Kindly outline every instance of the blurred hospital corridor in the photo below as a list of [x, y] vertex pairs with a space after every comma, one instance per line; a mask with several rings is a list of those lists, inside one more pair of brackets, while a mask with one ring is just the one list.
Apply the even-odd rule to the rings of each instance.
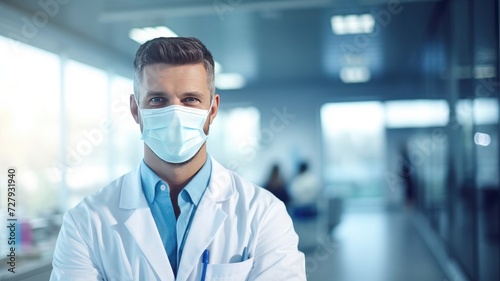
[[[268, 199], [220, 209], [235, 223], [253, 223], [252, 227], [261, 226], [250, 209], [279, 211], [266, 225], [274, 230], [257, 239], [249, 229], [228, 224], [214, 241], [230, 241], [236, 253], [212, 254], [221, 259], [213, 264], [247, 270], [248, 276], [260, 276], [267, 267], [250, 262], [249, 247], [281, 234], [276, 226], [283, 224], [291, 254], [280, 256], [279, 250], [265, 252], [284, 263], [291, 257], [302, 264], [290, 226], [292, 222], [299, 237], [298, 247], [305, 255], [305, 273], [308, 281], [500, 281], [500, 0], [73, 0], [0, 0], [0, 223], [0, 280], [44, 281], [50, 279], [58, 235], [64, 231], [63, 215], [113, 181], [146, 165], [146, 156], [157, 160], [158, 170], [143, 170], [132, 186], [143, 204], [151, 204], [151, 185], [167, 194], [167, 175], [169, 171], [194, 162], [209, 170], [193, 169], [172, 194], [159, 208], [169, 206], [167, 220], [159, 217], [164, 213], [143, 213], [140, 223], [148, 220], [157, 243], [167, 233], [176, 244], [164, 242], [180, 264], [183, 246], [189, 231], [197, 206], [207, 189], [218, 185], [210, 165], [246, 181], [222, 179], [222, 184], [242, 186]], [[142, 81], [136, 78], [151, 74], [135, 64], [140, 47], [159, 38], [164, 42], [201, 42], [204, 67], [199, 63], [144, 62], [143, 67], [158, 65], [165, 70], [198, 67], [193, 80], [177, 73], [179, 79], [171, 79], [171, 73]], [[229, 248], [206, 243], [204, 251], [183, 260], [198, 263], [189, 276], [198, 278], [209, 267], [208, 247], [227, 252]], [[202, 180], [194, 182], [195, 195], [180, 197], [191, 208], [181, 212], [177, 200], [190, 180], [201, 174]], [[188, 90], [179, 86], [144, 92], [143, 83], [157, 79], [168, 86], [181, 81]], [[177, 260], [168, 257], [170, 277], [174, 278]], [[123, 246], [152, 245], [149, 237]], [[196, 226], [214, 227], [215, 223], [207, 219]], [[160, 247], [153, 247], [161, 258], [167, 257]], [[118, 247], [98, 247], [105, 254]], [[151, 219], [170, 224], [159, 228]], [[142, 113], [149, 121], [145, 134]], [[177, 222], [184, 223], [178, 235]], [[125, 225], [116, 228], [127, 234]], [[100, 235], [106, 231], [96, 231], [89, 235]], [[195, 83], [202, 91], [190, 89]], [[285, 272], [301, 276], [304, 272]], [[202, 230], [191, 235], [206, 235]], [[66, 232], [77, 237], [78, 231]], [[125, 241], [119, 237], [110, 242]]]
[[[378, 207], [356, 207], [343, 215], [342, 221], [330, 236], [307, 233], [307, 223], [300, 222], [296, 223], [297, 231], [303, 235], [303, 245], [306, 256], [306, 267], [309, 281], [328, 281], [332, 280], [345, 281], [365, 280], [378, 281], [414, 281], [427, 280], [446, 281], [446, 277], [428, 245], [420, 232], [425, 231], [419, 228], [416, 216], [410, 209], [389, 210]], [[310, 238], [315, 237], [315, 241]]]

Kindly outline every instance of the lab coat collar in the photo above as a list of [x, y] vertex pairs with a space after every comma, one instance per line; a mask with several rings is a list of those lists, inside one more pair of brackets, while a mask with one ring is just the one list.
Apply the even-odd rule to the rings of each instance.
[[123, 178], [122, 187], [120, 193], [120, 200], [119, 207], [125, 209], [150, 208], [145, 197], [142, 187], [140, 173], [140, 165], [138, 165], [137, 168], [132, 171]]
[[164, 248], [154, 220], [142, 189], [141, 185], [140, 168], [138, 167], [134, 170], [125, 176], [121, 185], [120, 202], [119, 204], [120, 208], [134, 210], [126, 221], [125, 225], [152, 267], [160, 278], [165, 277], [169, 280], [174, 280], [175, 278], [171, 267], [166, 265], [170, 264], [166, 252], [157, 250]]
[[215, 202], [221, 202], [227, 200], [231, 197], [234, 192], [234, 187], [233, 178], [229, 171], [220, 164], [215, 159], [211, 158], [212, 162], [212, 171], [209, 185], [207, 189], [208, 196]]
[[167, 255], [164, 249], [161, 238], [158, 231], [154, 220], [151, 214], [149, 207], [145, 208], [139, 208], [135, 210], [125, 223], [126, 226], [130, 233], [134, 238], [136, 242], [151, 266], [153, 268], [160, 280], [175, 280], [174, 274]]

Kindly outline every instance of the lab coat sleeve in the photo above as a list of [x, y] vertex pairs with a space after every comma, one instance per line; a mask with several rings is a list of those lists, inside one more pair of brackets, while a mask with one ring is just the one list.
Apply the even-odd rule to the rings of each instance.
[[77, 281], [91, 281], [104, 280], [99, 271], [92, 258], [93, 255], [90, 248], [84, 239], [71, 213], [66, 213], [63, 219], [63, 223], [57, 241], [53, 259], [53, 269], [51, 274], [50, 281], [66, 280]]
[[290, 217], [288, 214], [284, 205], [281, 201], [276, 201], [265, 215], [260, 225], [259, 236], [259, 240], [254, 255], [250, 254], [254, 259], [254, 265], [250, 273], [249, 280], [280, 280], [299, 281], [306, 280], [305, 269], [305, 259], [304, 254], [297, 249], [298, 245], [298, 237], [295, 231]]

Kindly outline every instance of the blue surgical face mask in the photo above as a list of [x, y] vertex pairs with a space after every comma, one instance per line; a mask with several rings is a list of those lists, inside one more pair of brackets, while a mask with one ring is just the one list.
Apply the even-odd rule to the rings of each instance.
[[154, 109], [140, 109], [143, 127], [142, 134], [142, 139], [157, 156], [167, 162], [172, 163], [183, 163], [195, 156], [207, 139], [207, 135], [204, 132], [203, 128], [210, 111], [175, 105]]

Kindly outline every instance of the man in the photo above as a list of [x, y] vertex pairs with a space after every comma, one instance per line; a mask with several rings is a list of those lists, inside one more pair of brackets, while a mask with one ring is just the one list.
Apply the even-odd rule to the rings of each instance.
[[292, 198], [293, 209], [291, 214], [297, 218], [312, 218], [317, 216], [317, 207], [316, 205], [321, 192], [321, 186], [315, 175], [309, 170], [309, 166], [307, 162], [303, 161], [300, 164], [298, 173], [292, 181], [289, 191]]
[[214, 63], [211, 54], [201, 42], [194, 38], [157, 38], [144, 43], [137, 52], [134, 64], [135, 69], [134, 92], [130, 99], [131, 114], [140, 126], [144, 143], [144, 159], [137, 169], [119, 178], [95, 194], [89, 196], [65, 214], [54, 255], [51, 280], [291, 280], [305, 280], [305, 263], [303, 254], [297, 250], [298, 238], [283, 204], [267, 191], [246, 181], [236, 174], [224, 168], [207, 154], [205, 141], [209, 132], [209, 127], [217, 115], [220, 99], [214, 89]]

